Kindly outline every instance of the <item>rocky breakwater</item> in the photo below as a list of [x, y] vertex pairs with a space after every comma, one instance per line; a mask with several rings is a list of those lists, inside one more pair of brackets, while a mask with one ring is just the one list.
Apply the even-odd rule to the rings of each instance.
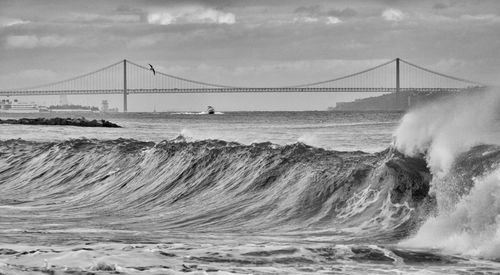
[[54, 118], [31, 118], [9, 119], [4, 120], [0, 119], [0, 124], [12, 124], [35, 125], [62, 125], [67, 126], [90, 127], [97, 127], [118, 128], [122, 127], [118, 125], [109, 121], [103, 120], [88, 120], [84, 118], [61, 118], [58, 117]]

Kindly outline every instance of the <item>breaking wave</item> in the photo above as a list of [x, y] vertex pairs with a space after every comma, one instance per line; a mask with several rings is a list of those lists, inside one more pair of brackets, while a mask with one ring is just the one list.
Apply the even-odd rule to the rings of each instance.
[[246, 145], [216, 140], [186, 142], [183, 138], [157, 143], [121, 139], [109, 141], [80, 139], [56, 143], [46, 143], [12, 140], [0, 142], [0, 185], [2, 189], [0, 207], [18, 216], [45, 215], [55, 224], [76, 223], [84, 221], [87, 226], [103, 229], [140, 230], [226, 231], [230, 232], [328, 230], [334, 229], [352, 233], [356, 237], [356, 232], [361, 231], [360, 238], [369, 236], [404, 237], [419, 220], [420, 214], [433, 202], [426, 197], [428, 189], [428, 172], [424, 160], [405, 157], [392, 150], [371, 154], [360, 152], [340, 152], [311, 147], [300, 143], [284, 146], [265, 143]]
[[437, 248], [452, 253], [496, 259], [500, 259], [500, 146], [500, 94], [496, 90], [483, 93], [475, 93], [446, 100], [417, 109], [405, 115], [395, 135], [395, 144], [398, 150], [409, 156], [421, 156], [426, 159], [433, 177], [431, 183], [430, 195], [436, 197], [437, 205], [437, 212], [427, 220], [415, 236], [401, 243], [402, 245], [412, 247]]

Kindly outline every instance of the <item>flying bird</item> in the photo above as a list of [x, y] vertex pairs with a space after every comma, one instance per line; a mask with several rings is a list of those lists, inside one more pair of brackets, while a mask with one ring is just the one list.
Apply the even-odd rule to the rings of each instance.
[[147, 64], [150, 66], [150, 70], [153, 72], [154, 76], [156, 72], [154, 68], [151, 64]]

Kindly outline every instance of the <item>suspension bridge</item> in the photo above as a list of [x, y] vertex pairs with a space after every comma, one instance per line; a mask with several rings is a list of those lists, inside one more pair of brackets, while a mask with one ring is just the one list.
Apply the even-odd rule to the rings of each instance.
[[64, 95], [89, 94], [123, 94], [123, 111], [127, 112], [127, 98], [129, 94], [159, 93], [163, 94], [174, 93], [262, 93], [291, 92], [298, 93], [325, 92], [342, 92], [346, 93], [359, 92], [382, 93], [395, 93], [409, 91], [418, 93], [439, 92], [458, 92], [468, 89], [486, 86], [478, 82], [452, 76], [424, 68], [399, 58], [397, 58], [371, 68], [355, 73], [322, 81], [298, 85], [277, 87], [239, 87], [192, 80], [156, 71], [154, 74], [148, 67], [127, 60], [123, 60], [95, 71], [60, 81], [29, 87], [13, 89], [0, 89], [0, 96]]

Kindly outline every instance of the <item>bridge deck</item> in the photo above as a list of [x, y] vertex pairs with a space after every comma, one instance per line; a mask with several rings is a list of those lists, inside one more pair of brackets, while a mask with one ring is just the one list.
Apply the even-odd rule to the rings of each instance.
[[[163, 93], [167, 94], [172, 93], [284, 93], [282, 92], [291, 93], [344, 92], [375, 93], [393, 93], [398, 90], [395, 88], [197, 88], [179, 89], [175, 88], [173, 89], [127, 89], [127, 94], [146, 94]], [[100, 90], [18, 90], [10, 90], [0, 91], [0, 96], [19, 96], [42, 95], [82, 94], [122, 94], [124, 93], [123, 89], [102, 89]], [[400, 92], [410, 91], [419, 92], [458, 92], [464, 90], [463, 88], [399, 88]]]

